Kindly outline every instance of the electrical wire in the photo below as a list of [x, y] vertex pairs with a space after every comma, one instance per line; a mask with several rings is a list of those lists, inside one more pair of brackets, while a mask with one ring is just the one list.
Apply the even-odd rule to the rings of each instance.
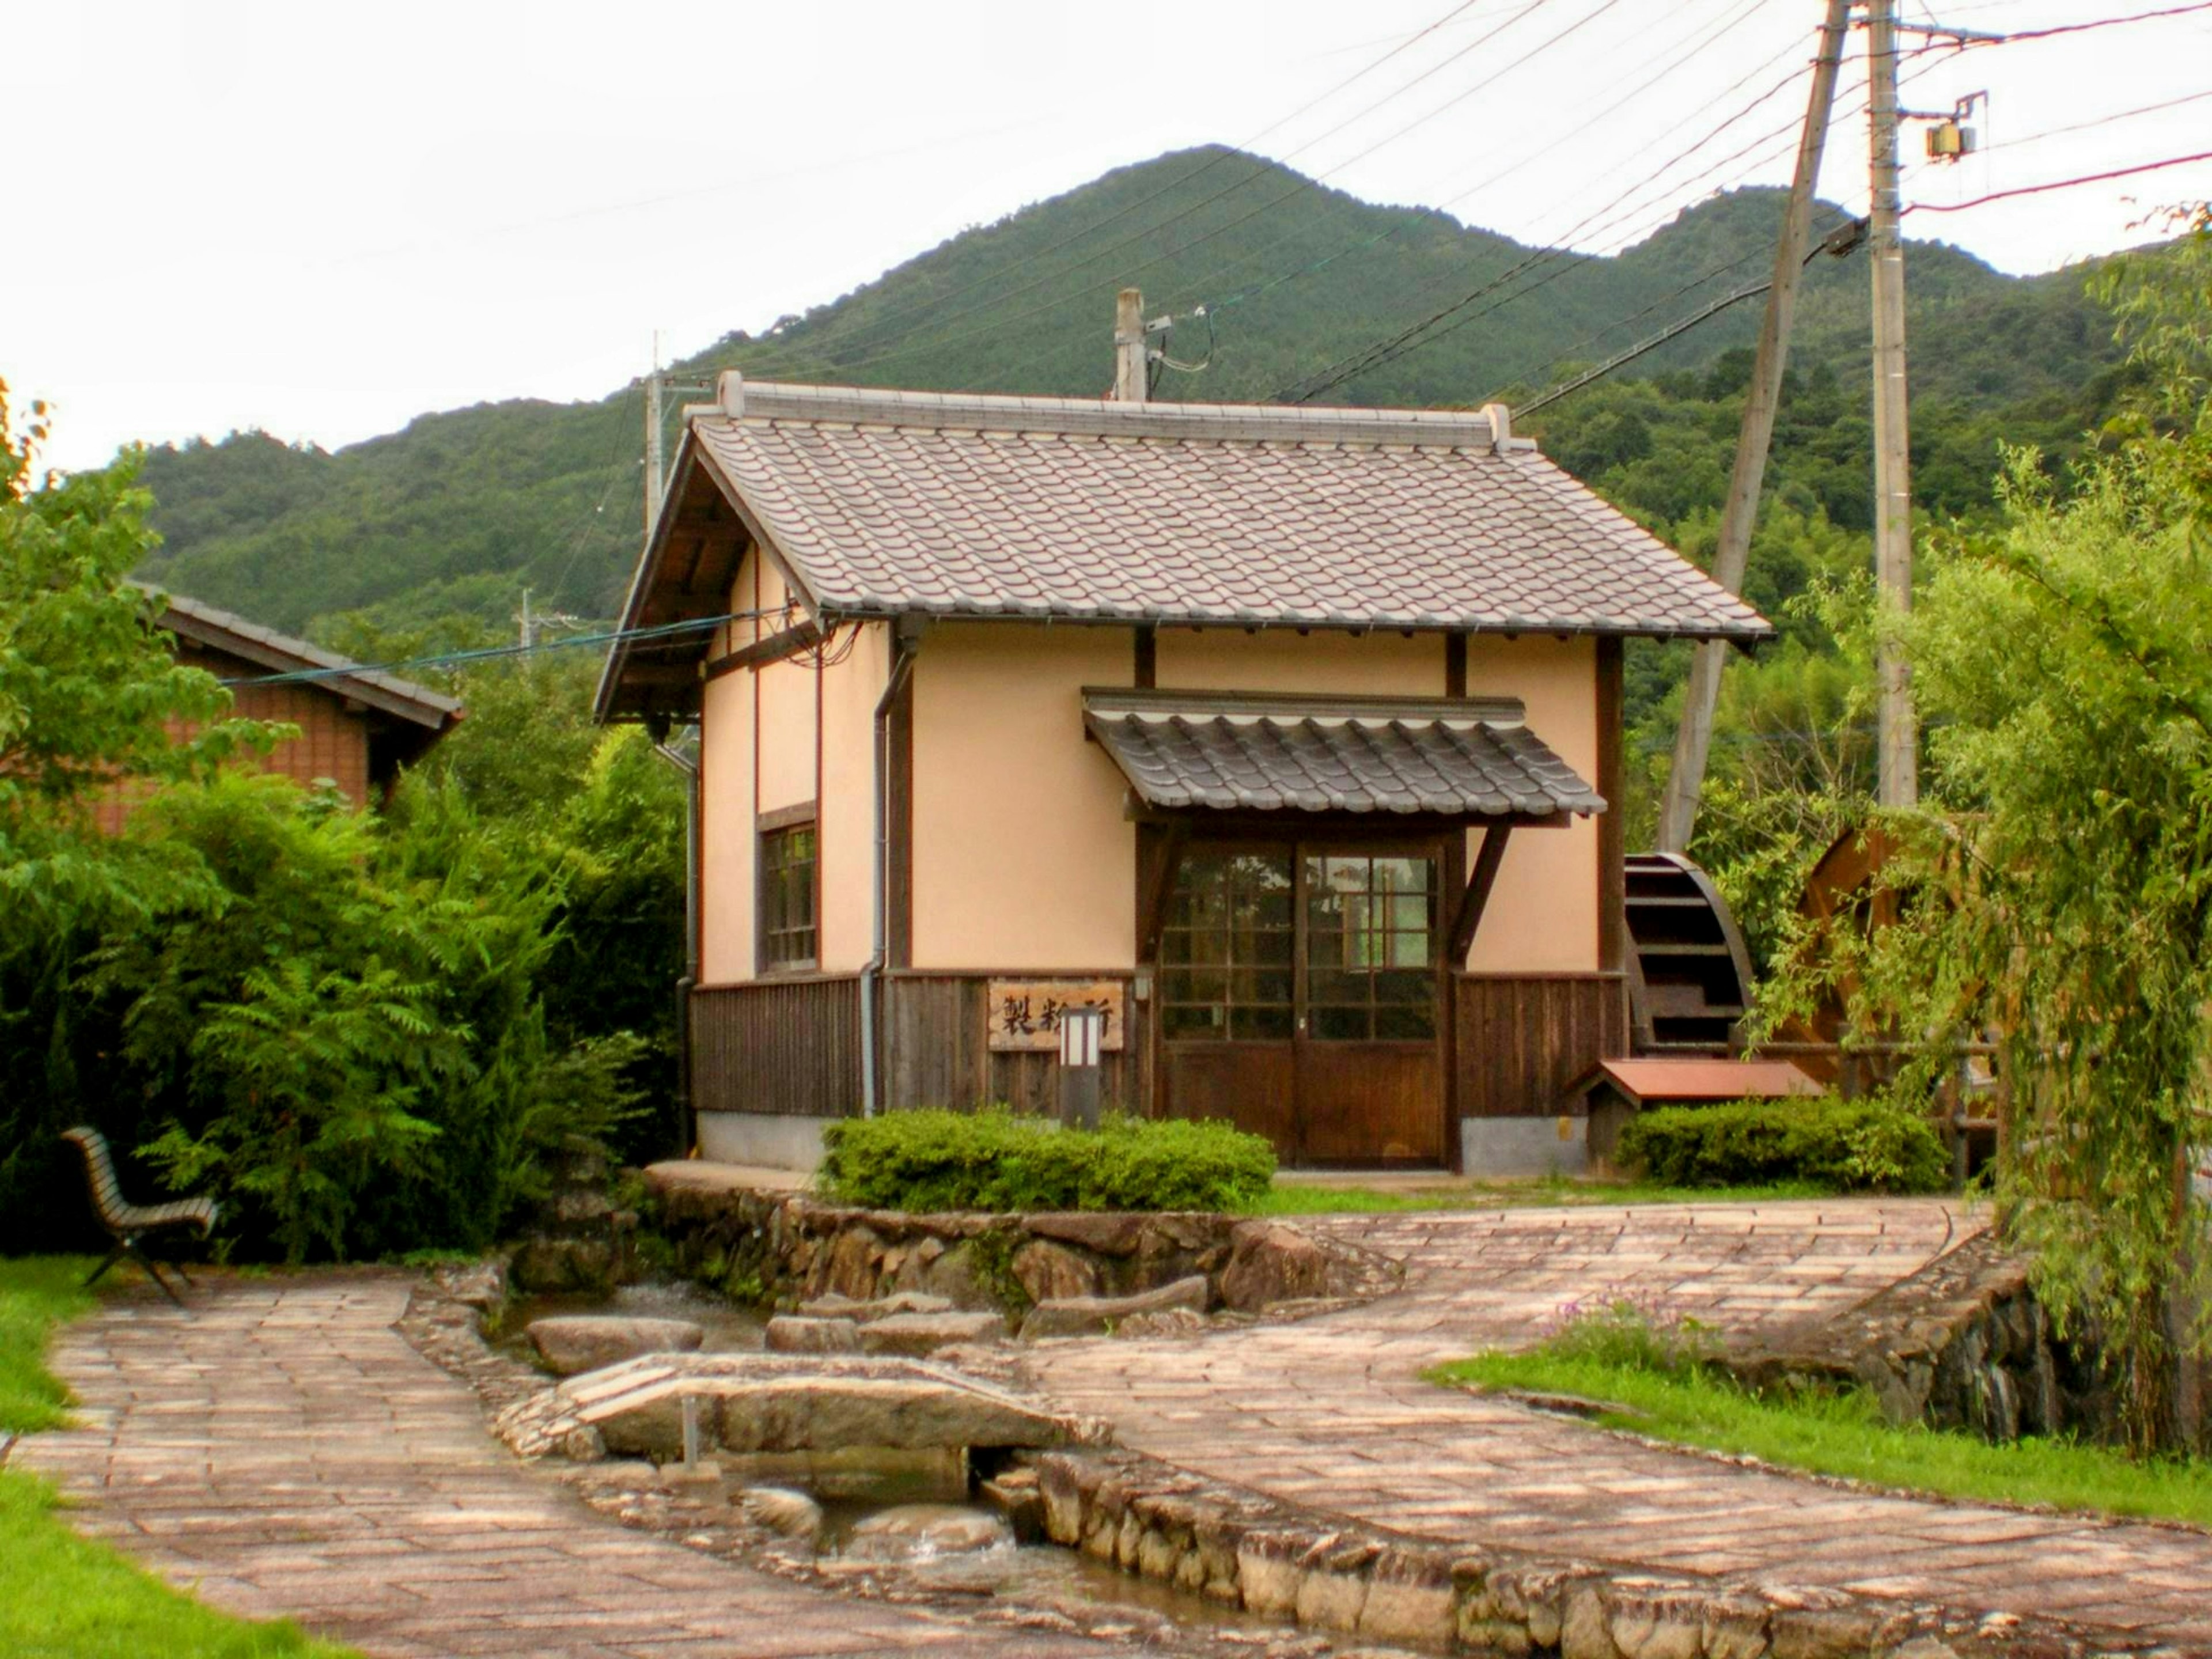
[[[1319, 385], [1311, 384], [1315, 376], [1274, 394], [1278, 398], [1295, 396], [1297, 401], [1308, 401], [1336, 386], [1389, 363], [1540, 289], [1571, 271], [1597, 262], [1600, 255], [1581, 255], [1571, 264], [1559, 264], [1545, 275], [1478, 312], [1459, 316], [1446, 327], [1437, 328], [1434, 325], [1462, 311], [1464, 307], [1521, 275], [1570, 257], [1571, 249], [1553, 248], [1523, 260], [1468, 296], [1399, 334], [1383, 347], [1374, 348], [1331, 366]], [[1580, 233], [1595, 219], [1636, 195], [1757, 106], [1773, 95], [1771, 90], [1733, 115], [1698, 142], [1604, 208], [1599, 210], [1559, 240], [1566, 241]], [[1799, 125], [1795, 119], [1741, 148], [1674, 189], [1677, 190], [1706, 178], [1764, 143], [1767, 143]], [[1906, 85], [1933, 71], [1940, 64], [1929, 64], [1901, 82]], [[1842, 118], [1847, 122], [1865, 111], [1863, 103], [1846, 112]], [[1960, 49], [1947, 43], [1943, 48], [1922, 48], [1921, 52], [1943, 50], [1948, 57]], [[1771, 158], [1762, 155], [1747, 171], [1755, 171]], [[1607, 223], [1616, 226], [1620, 221], [1618, 216]], [[1796, 147], [1793, 140], [1785, 149]]]
[[[1596, 8], [1506, 65], [1409, 123], [1310, 179], [1304, 179], [1242, 215], [1115, 275], [988, 325], [945, 337], [924, 340], [832, 365], [841, 374], [923, 349], [938, 349], [1000, 331], [1028, 319], [1054, 311], [1089, 294], [1123, 285], [1138, 274], [1239, 227], [1284, 202], [1308, 192], [1315, 186], [1401, 138], [1530, 60], [1623, 2], [1603, 0]], [[1231, 194], [1270, 170], [1276, 164], [1264, 163], [1247, 176], [1154, 225], [1089, 257], [1092, 263], [1151, 236]], [[1041, 287], [1055, 279], [1045, 276], [988, 303], [943, 319], [951, 321]], [[1547, 0], [1536, 0], [1528, 8], [1455, 54], [1455, 59], [1488, 40]], [[1362, 112], [1363, 117], [1398, 94], [1395, 92]]]
[[404, 670], [416, 670], [524, 656], [544, 651], [672, 637], [716, 629], [727, 623], [765, 619], [788, 614], [789, 606], [733, 612], [708, 617], [538, 641], [532, 644], [481, 647], [417, 656], [372, 664], [357, 663], [221, 679], [219, 683], [228, 688], [312, 683], [371, 673], [391, 674]]
[[[1534, 251], [1491, 281], [1383, 340], [1373, 343], [1273, 394], [1275, 398], [1304, 402], [1386, 363], [1499, 307], [1495, 305], [1439, 331], [1437, 327], [1510, 283], [1540, 268], [1569, 259], [1574, 260], [1506, 297], [1499, 306], [1524, 296], [1600, 256], [1580, 253], [1567, 246]], [[1603, 219], [1600, 230], [1611, 228], [1619, 220], [1607, 217], [1774, 94], [1771, 91], [1747, 106], [1608, 203], [1591, 213], [1554, 240], [1564, 245]], [[1762, 135], [1746, 149], [1771, 143], [1795, 122]], [[1741, 158], [1746, 150], [1740, 149], [1715, 165], [1717, 168]], [[1715, 168], [1708, 168], [1696, 179], [1709, 176]]]
[[2212, 10], [2212, 0], [2196, 0], [2191, 3], [2160, 9], [2041, 28], [2004, 33], [1994, 40], [1965, 40], [1964, 45], [2008, 45], [2076, 34], [2109, 27], [2205, 12]]
[[[1228, 160], [1247, 155], [1255, 143], [1323, 104], [1452, 21], [1480, 1], [1462, 0], [1437, 19], [1316, 98], [1234, 145], [1218, 149], [1205, 162], [1109, 215], [951, 293], [897, 309], [862, 326], [862, 330], [926, 312], [939, 313], [935, 320], [947, 323], [999, 304], [1069, 273], [1060, 270], [976, 305], [945, 313], [940, 309], [952, 301], [996, 283], [1012, 273], [1058, 252], [1170, 196]], [[1085, 258], [1079, 263], [1091, 263], [1159, 230], [1252, 180], [1255, 172], [1172, 217]], [[1291, 153], [1296, 155], [1364, 117], [1425, 79], [1432, 69]], [[1548, 0], [1529, 0], [1520, 11], [1443, 62], [1449, 64], [1539, 8]], [[865, 334], [861, 339], [850, 338], [830, 343], [830, 347], [865, 343]], [[871, 359], [839, 366], [842, 370], [860, 366]]]
[[[1245, 289], [1206, 301], [1214, 310], [1255, 300], [1291, 282], [1317, 272], [1351, 254], [1364, 251], [1392, 239], [1413, 224], [1427, 222], [1425, 214], [1409, 214], [1381, 233], [1358, 240], [1304, 266], [1273, 276]], [[1751, 0], [1751, 3], [1695, 42], [1680, 56], [1665, 64], [1656, 74], [1595, 112], [1577, 107], [1576, 125], [1587, 127], [1605, 121], [1729, 29], [1737, 27], [1769, 0]], [[1489, 176], [1442, 203], [1431, 211], [1439, 212], [1508, 176], [1525, 161], [1525, 152], [1516, 152], [1516, 159]], [[1249, 257], [1255, 262], [1294, 237], [1295, 232], [1267, 245]], [[1750, 72], [1759, 74], [1797, 49], [1793, 47]], [[1748, 75], [1715, 95], [1725, 98], [1740, 88]]]
[[2113, 112], [2087, 120], [2009, 138], [1974, 149], [1970, 155], [1978, 155], [2022, 146], [2052, 137], [2091, 130], [2153, 112], [2156, 112], [2212, 98], [2212, 90], [2207, 90], [2132, 109]]
[[2157, 171], [2196, 162], [2212, 161], [2212, 150], [2062, 179], [1990, 192], [1968, 200], [1952, 204], [1913, 203], [1902, 209], [1903, 215], [1917, 212], [1947, 213], [1960, 211], [1998, 201], [2035, 195]]

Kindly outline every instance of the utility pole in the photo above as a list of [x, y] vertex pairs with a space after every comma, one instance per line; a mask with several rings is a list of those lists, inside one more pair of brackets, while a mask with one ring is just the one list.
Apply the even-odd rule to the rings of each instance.
[[519, 616], [519, 647], [526, 653], [531, 649], [533, 643], [530, 599], [531, 590], [526, 586], [522, 589], [520, 609]]
[[1141, 291], [1132, 288], [1118, 291], [1115, 336], [1115, 401], [1144, 403], [1147, 395], [1146, 331], [1142, 315]]
[[653, 368], [645, 380], [646, 472], [643, 510], [645, 535], [649, 541], [662, 499], [665, 460], [663, 447], [663, 398], [664, 383], [659, 364], [659, 333], [656, 330], [653, 336]]
[[[1879, 592], [1900, 611], [1910, 609], [1912, 561], [1903, 251], [1899, 228], [1896, 0], [1868, 0], [1872, 286], [1876, 577]], [[1917, 804], [1917, 732], [1906, 663], [1898, 644], [1886, 638], [1878, 647], [1878, 804], [1886, 808], [1908, 808]]]
[[[1814, 202], [1852, 0], [1829, 0], [1759, 340], [1712, 571], [1715, 580], [1733, 594], [1741, 588], [1782, 389], [1798, 283], [1807, 259]], [[1691, 839], [1707, 760], [1721, 674], [1729, 646], [1723, 641], [1700, 642], [1694, 656], [1659, 827], [1660, 850], [1682, 853]]]

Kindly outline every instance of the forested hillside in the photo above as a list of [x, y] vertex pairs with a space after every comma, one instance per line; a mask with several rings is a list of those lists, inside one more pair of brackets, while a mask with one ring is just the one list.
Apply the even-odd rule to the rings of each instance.
[[[1615, 258], [1547, 254], [1425, 210], [1371, 206], [1255, 157], [1217, 149], [1174, 154], [1127, 168], [957, 237], [758, 338], [734, 333], [681, 368], [873, 385], [1097, 395], [1108, 380], [1113, 292], [1126, 282], [1144, 288], [1148, 314], [1178, 313], [1170, 351], [1204, 372], [1164, 374], [1160, 397], [1261, 400], [1306, 390], [1329, 367], [1493, 283], [1429, 344], [1326, 391], [1328, 400], [1445, 405], [1527, 395], [1765, 273], [1781, 204], [1776, 191], [1748, 191], [1706, 203]], [[254, 434], [154, 451], [146, 467], [166, 544], [149, 574], [280, 627], [331, 629], [337, 614], [368, 609], [380, 630], [410, 631], [457, 611], [502, 623], [526, 584], [539, 605], [609, 615], [637, 546], [642, 405], [629, 389], [590, 404], [514, 402], [422, 416], [402, 431], [328, 455]], [[1997, 434], [2063, 446], [2099, 417], [2115, 360], [2109, 319], [2083, 295], [2080, 272], [2014, 280], [1942, 245], [1914, 243], [1910, 261], [1919, 495], [1931, 510], [1955, 513], [1986, 503]], [[1759, 304], [1753, 300], [1638, 361], [1619, 378], [1552, 406], [1536, 424], [1552, 453], [1632, 510], [1669, 530], [1718, 505]], [[1779, 440], [1777, 466], [1796, 501], [1848, 528], [1866, 520], [1865, 264], [1822, 257], [1813, 266], [1801, 312], [1796, 393]]]

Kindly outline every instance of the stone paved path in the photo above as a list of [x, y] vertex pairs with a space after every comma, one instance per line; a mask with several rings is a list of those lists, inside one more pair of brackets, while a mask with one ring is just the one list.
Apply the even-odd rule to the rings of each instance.
[[304, 1626], [389, 1659], [528, 1654], [556, 1659], [761, 1659], [930, 1653], [991, 1659], [1092, 1659], [1114, 1649], [1092, 1641], [994, 1630], [795, 1586], [598, 1518], [549, 1475], [519, 1465], [487, 1435], [474, 1394], [422, 1358], [391, 1328], [407, 1305], [410, 1281], [392, 1275], [234, 1282], [196, 1296], [190, 1317], [150, 1301], [118, 1300], [58, 1336], [52, 1363], [82, 1401], [79, 1428], [20, 1442], [11, 1462], [49, 1475], [78, 1504], [68, 1519], [222, 1609], [252, 1617], [295, 1616]]
[[1941, 1201], [1924, 1200], [1429, 1213], [1336, 1218], [1312, 1224], [1407, 1261], [1407, 1289], [1368, 1306], [1298, 1323], [1174, 1340], [1087, 1341], [1053, 1345], [1037, 1355], [1044, 1384], [1067, 1404], [1113, 1418], [1124, 1443], [1215, 1477], [1426, 1538], [1492, 1542], [1677, 1572], [1724, 1574], [1946, 1602], [1978, 1611], [2035, 1612], [2212, 1647], [2212, 1535], [1860, 1493], [1632, 1443], [1570, 1420], [1420, 1382], [1422, 1368], [1484, 1346], [1523, 1343], [1565, 1301], [1611, 1288], [1662, 1297], [1710, 1322], [1734, 1328], [1840, 1310], [1916, 1269], [1974, 1228]]

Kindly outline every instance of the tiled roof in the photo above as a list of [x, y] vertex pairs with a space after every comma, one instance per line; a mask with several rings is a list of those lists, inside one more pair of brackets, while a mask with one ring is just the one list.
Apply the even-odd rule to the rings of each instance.
[[1772, 630], [1758, 614], [1520, 440], [1498, 443], [1485, 416], [1447, 412], [1094, 402], [748, 384], [730, 374], [719, 405], [690, 411], [690, 441], [823, 611], [843, 617], [924, 614], [1212, 623], [1582, 633], [1757, 640]]
[[1604, 811], [1605, 800], [1524, 725], [1522, 707], [1513, 701], [1300, 697], [1093, 689], [1085, 692], [1086, 723], [1145, 803], [1158, 808], [1447, 815], [1455, 817], [1545, 816]]
[[137, 585], [159, 593], [166, 610], [161, 625], [185, 639], [259, 664], [273, 673], [299, 675], [302, 683], [317, 685], [337, 696], [350, 697], [438, 732], [460, 718], [464, 706], [458, 701], [383, 671], [364, 665], [301, 639], [285, 635], [219, 608], [143, 583]]

